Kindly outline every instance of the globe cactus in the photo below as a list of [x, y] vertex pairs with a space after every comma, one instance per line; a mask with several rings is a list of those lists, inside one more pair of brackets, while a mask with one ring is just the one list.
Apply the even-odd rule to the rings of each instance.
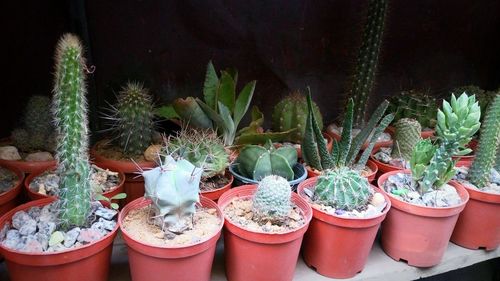
[[409, 161], [411, 157], [413, 149], [418, 142], [420, 141], [421, 137], [421, 126], [417, 120], [407, 118], [403, 118], [395, 123], [395, 132], [394, 141], [392, 149], [392, 158], [402, 158], [407, 161]]
[[291, 188], [287, 180], [282, 177], [274, 175], [265, 176], [259, 183], [256, 192], [253, 198], [253, 208], [254, 218], [258, 221], [262, 221], [283, 222], [292, 208], [291, 205]]

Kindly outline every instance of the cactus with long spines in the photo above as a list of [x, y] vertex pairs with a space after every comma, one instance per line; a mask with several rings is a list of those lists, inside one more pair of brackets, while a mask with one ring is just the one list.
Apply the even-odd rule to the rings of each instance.
[[485, 188], [489, 183], [490, 179], [490, 175], [489, 171], [495, 166], [495, 161], [497, 160], [498, 156], [500, 137], [500, 95], [497, 95], [488, 108], [481, 127], [479, 143], [475, 158], [468, 174], [469, 181], [479, 188]]
[[196, 167], [191, 163], [184, 159], [175, 160], [172, 156], [166, 155], [163, 162], [160, 166], [142, 172], [145, 182], [145, 198], [151, 199], [154, 213], [153, 219], [154, 223], [162, 228], [175, 233], [181, 233], [191, 228], [190, 222], [192, 217], [196, 210], [196, 203], [199, 202], [199, 186], [202, 173], [202, 169]]
[[[296, 143], [301, 143], [305, 129], [308, 111], [306, 97], [299, 91], [294, 91], [294, 92], [280, 101], [274, 108], [272, 116], [272, 126], [274, 131], [279, 132], [284, 132], [293, 129], [297, 129], [292, 132], [287, 140]], [[317, 105], [313, 102], [313, 111], [320, 130], [323, 128], [322, 116]]]
[[416, 90], [410, 90], [408, 91], [403, 91], [401, 94], [390, 99], [390, 105], [388, 111], [395, 113], [394, 121], [396, 122], [403, 118], [409, 118], [417, 120], [423, 128], [434, 128], [436, 123], [436, 116], [438, 107], [436, 99], [432, 96]]
[[421, 140], [421, 125], [417, 120], [413, 119], [406, 118], [402, 118], [394, 124], [395, 128], [394, 142], [392, 147], [392, 151], [391, 158], [401, 158], [407, 161], [409, 161], [411, 157], [413, 149], [417, 143]]
[[285, 178], [275, 175], [270, 175], [263, 178], [259, 183], [255, 194], [253, 198], [253, 211], [254, 215], [253, 219], [257, 221], [271, 221], [277, 223], [283, 222], [292, 208], [291, 205], [291, 186]]
[[74, 225], [81, 226], [85, 224], [90, 210], [91, 189], [89, 184], [90, 170], [88, 159], [88, 129], [86, 91], [84, 66], [85, 68], [85, 60], [83, 54], [83, 48], [77, 36], [70, 34], [65, 34], [58, 42], [56, 53], [54, 92], [52, 109], [57, 132], [59, 137], [57, 142], [56, 157], [58, 164], [57, 172], [60, 176], [61, 191], [59, 195], [60, 201], [60, 219], [64, 227]]
[[354, 111], [354, 118], [353, 122], [355, 127], [363, 127], [367, 111], [369, 96], [372, 90], [378, 66], [380, 52], [384, 30], [388, 4], [388, 0], [369, 0], [367, 16], [367, 20], [364, 27], [361, 46], [358, 52], [355, 73], [349, 93], [349, 97], [355, 100], [357, 105]]

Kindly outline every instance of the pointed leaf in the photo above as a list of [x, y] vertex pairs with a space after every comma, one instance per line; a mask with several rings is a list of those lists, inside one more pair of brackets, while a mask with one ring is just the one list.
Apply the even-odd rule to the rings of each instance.
[[216, 71], [213, 64], [212, 65], [212, 61], [209, 61], [206, 72], [203, 90], [204, 100], [207, 105], [211, 108], [215, 110], [216, 110], [216, 103], [218, 99], [217, 96], [217, 92], [219, 81]]
[[174, 105], [164, 105], [166, 106], [162, 106], [155, 109], [154, 114], [167, 120], [173, 119], [180, 118], [179, 113], [178, 115], [173, 106]]
[[232, 112], [234, 108], [235, 104], [235, 89], [236, 85], [235, 82], [230, 74], [224, 71], [223, 71], [220, 78], [218, 91], [217, 96], [218, 100], [217, 101], [223, 104]]
[[234, 123], [236, 128], [237, 128], [241, 120], [244, 116], [248, 109], [252, 99], [256, 84], [256, 81], [254, 80], [245, 85], [245, 86], [237, 97], [234, 108]]

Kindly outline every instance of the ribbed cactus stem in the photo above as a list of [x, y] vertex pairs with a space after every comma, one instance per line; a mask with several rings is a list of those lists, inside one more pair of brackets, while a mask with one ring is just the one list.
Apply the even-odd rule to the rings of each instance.
[[256, 193], [253, 198], [253, 208], [254, 218], [258, 221], [265, 221], [280, 222], [284, 221], [291, 209], [291, 187], [285, 178], [275, 175], [271, 175], [264, 178], [259, 182]]
[[378, 65], [380, 50], [383, 36], [388, 3], [388, 0], [369, 0], [368, 17], [363, 31], [362, 44], [358, 53], [355, 75], [350, 91], [350, 97], [356, 101], [357, 105], [354, 112], [354, 123], [355, 127], [360, 127], [364, 124], [364, 120], [367, 109], [369, 96], [372, 90]]
[[89, 183], [90, 167], [88, 161], [88, 130], [85, 76], [84, 71], [85, 61], [83, 55], [83, 49], [79, 39], [75, 35], [65, 34], [58, 43], [56, 53], [55, 77], [53, 105], [53, 113], [57, 132], [59, 136], [57, 144], [56, 157], [58, 164], [58, 173], [61, 178], [61, 191], [59, 195], [61, 203], [61, 213], [60, 218], [64, 226], [76, 225], [80, 226], [85, 224], [90, 208], [91, 189]]
[[483, 124], [481, 128], [478, 148], [476, 152], [476, 156], [468, 173], [469, 181], [479, 188], [484, 188], [489, 184], [490, 176], [489, 171], [494, 167], [497, 156], [500, 138], [500, 95], [497, 95], [488, 108], [486, 115], [483, 120]]
[[394, 124], [395, 128], [395, 134], [394, 141], [392, 149], [392, 158], [402, 158], [407, 161], [409, 161], [411, 157], [413, 149], [417, 143], [421, 140], [421, 126], [417, 120], [407, 118], [403, 118]]

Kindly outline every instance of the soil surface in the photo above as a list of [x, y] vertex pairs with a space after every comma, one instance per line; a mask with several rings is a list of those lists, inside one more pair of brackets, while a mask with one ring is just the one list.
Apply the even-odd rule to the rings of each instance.
[[223, 175], [216, 175], [216, 176], [203, 180], [203, 178], [200, 182], [200, 191], [205, 192], [212, 191], [223, 187], [230, 183], [230, 179]]
[[1, 194], [10, 190], [15, 186], [16, 186], [19, 180], [16, 174], [13, 172], [9, 170], [2, 167], [0, 167], [0, 194]]
[[208, 209], [204, 208], [197, 209], [193, 217], [193, 225], [192, 229], [187, 230], [180, 234], [175, 234], [170, 232], [166, 233], [159, 226], [149, 223], [152, 212], [150, 206], [145, 206], [145, 207], [133, 210], [129, 212], [123, 221], [123, 226], [129, 236], [144, 243], [161, 247], [171, 247], [192, 245], [208, 239], [214, 235], [218, 230], [222, 221], [217, 215], [217, 211], [213, 208]]
[[96, 146], [95, 145], [95, 150], [97, 154], [108, 159], [119, 161], [130, 161], [132, 160], [136, 162], [144, 162], [146, 161], [144, 157], [144, 155], [134, 156], [133, 157], [125, 155], [119, 147], [115, 145], [109, 140], [104, 140], [99, 142], [98, 142]]

